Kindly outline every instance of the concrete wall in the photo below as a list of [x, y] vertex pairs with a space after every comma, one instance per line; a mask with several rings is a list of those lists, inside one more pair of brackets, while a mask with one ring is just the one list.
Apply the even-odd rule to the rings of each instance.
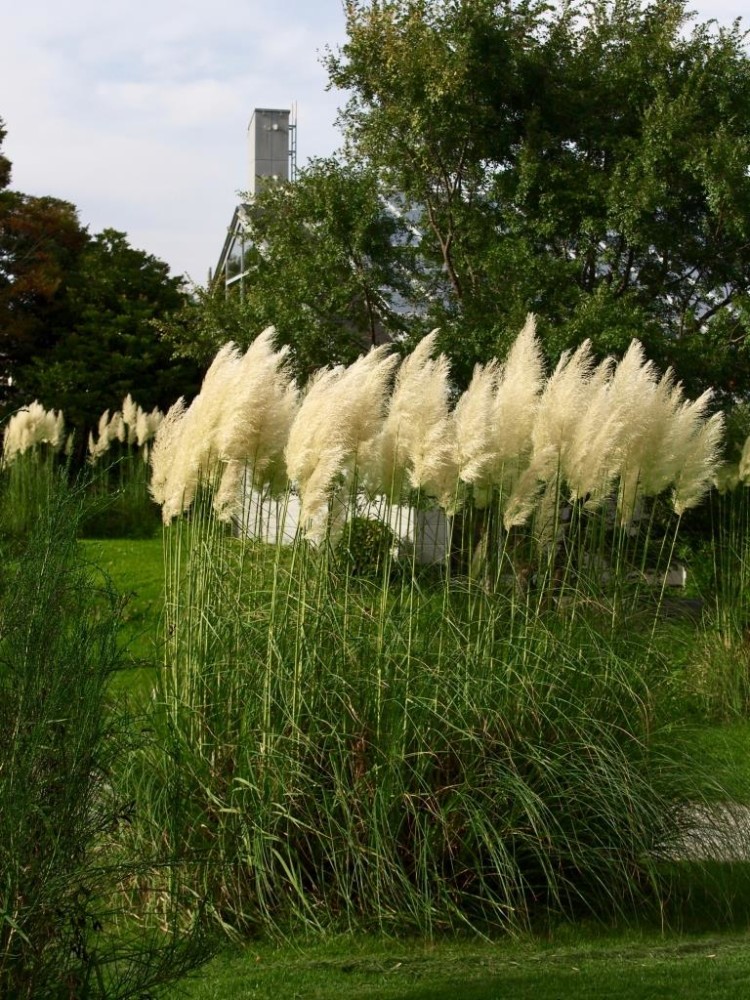
[[248, 128], [249, 180], [249, 191], [253, 194], [257, 193], [270, 178], [285, 181], [289, 179], [290, 152], [290, 110], [264, 109], [254, 109]]
[[[412, 508], [389, 506], [383, 501], [359, 505], [357, 515], [383, 521], [391, 527], [396, 537], [414, 546], [414, 555], [417, 562], [424, 565], [442, 562], [446, 555], [448, 544], [448, 528], [445, 516], [441, 510], [416, 510]], [[250, 537], [259, 538], [272, 544], [291, 544], [295, 537], [299, 526], [300, 504], [298, 497], [289, 494], [282, 502], [263, 497], [253, 491], [246, 498], [243, 519], [239, 529]]]

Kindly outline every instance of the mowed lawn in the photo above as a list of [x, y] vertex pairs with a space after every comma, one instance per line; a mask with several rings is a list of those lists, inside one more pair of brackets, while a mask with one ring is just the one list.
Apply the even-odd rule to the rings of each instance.
[[222, 954], [201, 970], [196, 978], [169, 992], [170, 1000], [184, 997], [190, 1000], [402, 1000], [604, 1000], [715, 1000], [750, 997], [750, 935], [746, 933], [723, 936], [680, 937], [676, 935], [614, 938], [586, 943], [583, 935], [577, 944], [561, 945], [551, 941], [454, 942], [437, 940], [431, 943], [386, 941], [375, 938], [341, 939], [327, 943], [301, 944], [293, 941], [277, 946], [253, 944]]
[[113, 679], [115, 691], [127, 691], [138, 697], [147, 695], [153, 686], [155, 668], [162, 663], [160, 624], [163, 605], [164, 576], [162, 539], [160, 535], [152, 539], [87, 539], [82, 541], [85, 557], [91, 564], [93, 573], [103, 573], [111, 585], [123, 597], [122, 624], [121, 630], [124, 671]]

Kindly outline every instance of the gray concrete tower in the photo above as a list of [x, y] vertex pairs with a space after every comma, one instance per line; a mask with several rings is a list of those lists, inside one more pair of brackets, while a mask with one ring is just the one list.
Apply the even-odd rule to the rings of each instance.
[[249, 194], [257, 194], [264, 184], [272, 180], [288, 181], [290, 174], [290, 111], [274, 109], [254, 109], [248, 128], [249, 168]]

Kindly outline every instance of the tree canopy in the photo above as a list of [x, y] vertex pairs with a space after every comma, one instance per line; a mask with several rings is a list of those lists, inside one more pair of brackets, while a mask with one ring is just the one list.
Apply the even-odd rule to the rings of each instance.
[[750, 67], [740, 26], [691, 25], [683, 0], [570, 0], [557, 8], [539, 0], [371, 0], [347, 0], [347, 42], [326, 58], [331, 82], [350, 95], [340, 118], [352, 162], [366, 163], [393, 192], [398, 192], [419, 228], [419, 287], [427, 289], [429, 321], [440, 326], [459, 381], [467, 381], [474, 363], [502, 349], [531, 309], [539, 314], [542, 333], [553, 354], [590, 336], [599, 351], [622, 351], [632, 337], [640, 337], [657, 363], [673, 365], [692, 390], [713, 382], [728, 392], [750, 389], [750, 169]]
[[[68, 427], [89, 430], [106, 408], [117, 408], [128, 391], [146, 408], [170, 406], [180, 394], [195, 392], [200, 374], [195, 362], [173, 361], [170, 347], [158, 335], [153, 322], [182, 307], [186, 295], [181, 278], [170, 276], [168, 264], [129, 245], [125, 234], [109, 229], [92, 237], [81, 224], [73, 204], [50, 197], [35, 197], [10, 190], [10, 166], [4, 156], [0, 160], [0, 282], [0, 408], [6, 413], [37, 398], [48, 408], [63, 409]], [[85, 434], [79, 433], [79, 447], [85, 447]]]
[[253, 197], [247, 196], [240, 210], [246, 242], [242, 265], [245, 273], [241, 288], [235, 287], [229, 295], [220, 284], [212, 290], [199, 289], [181, 314], [161, 324], [164, 333], [183, 355], [198, 357], [203, 362], [229, 338], [246, 347], [262, 328], [275, 325], [279, 342], [291, 344], [296, 372], [302, 379], [322, 365], [352, 362], [367, 346], [404, 332], [405, 319], [398, 307], [408, 293], [410, 251], [408, 233], [401, 218], [386, 201], [375, 172], [365, 165], [341, 162], [333, 158], [312, 161], [291, 184], [269, 184]]

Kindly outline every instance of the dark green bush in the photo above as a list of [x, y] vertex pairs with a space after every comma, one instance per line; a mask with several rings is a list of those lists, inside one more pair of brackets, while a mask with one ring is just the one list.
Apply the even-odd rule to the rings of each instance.
[[372, 576], [382, 574], [384, 569], [393, 559], [396, 538], [389, 526], [379, 521], [363, 517], [354, 517], [347, 523], [336, 550], [337, 559], [341, 566], [353, 575], [360, 576]]

